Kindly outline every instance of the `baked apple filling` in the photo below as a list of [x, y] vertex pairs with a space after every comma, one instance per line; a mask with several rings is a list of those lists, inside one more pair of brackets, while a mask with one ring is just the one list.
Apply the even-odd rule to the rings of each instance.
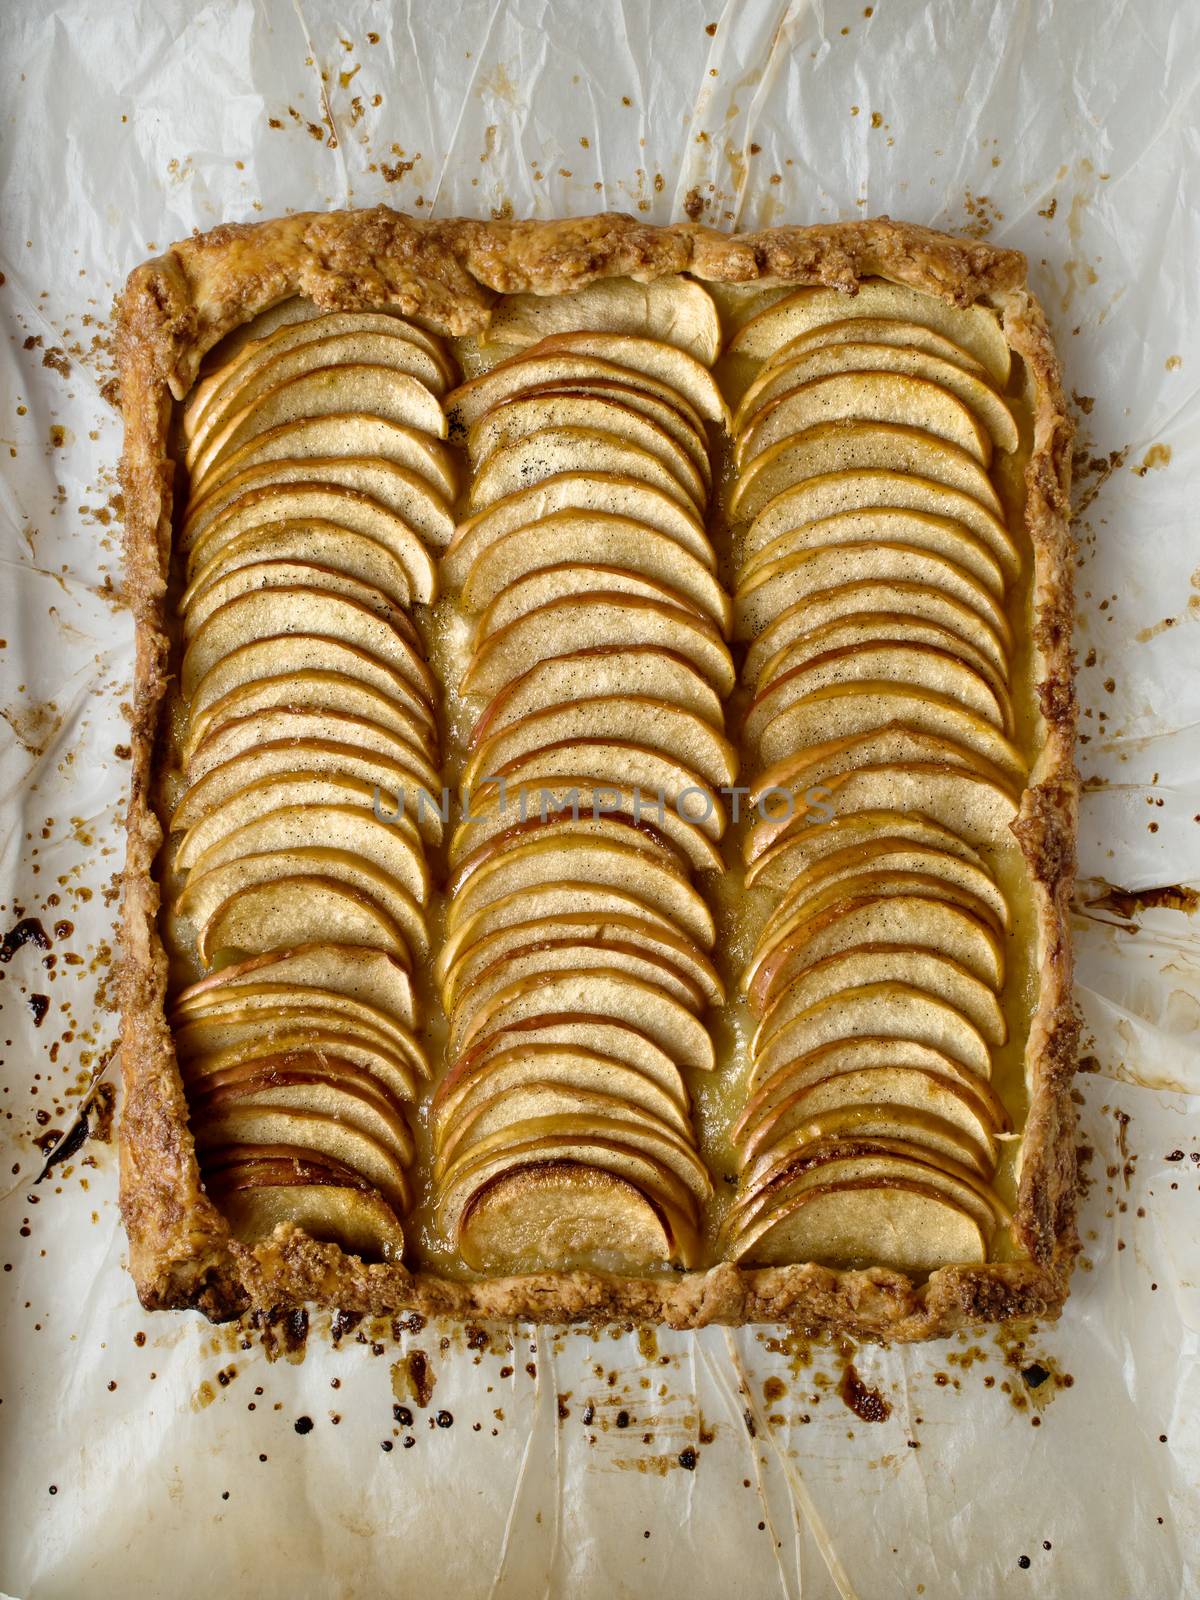
[[176, 991], [172, 1021], [204, 1181], [241, 1240], [260, 1239], [285, 1221], [370, 1259], [401, 1258], [416, 1146], [409, 1110], [430, 1078], [412, 974], [428, 955], [429, 850], [441, 841], [438, 693], [412, 613], [437, 598], [437, 549], [450, 539], [455, 480], [441, 399], [456, 376], [439, 341], [403, 320], [379, 313], [321, 313], [291, 299], [220, 345], [182, 410], [181, 437], [190, 490], [177, 536], [179, 660], [166, 874], [175, 967], [195, 978]]
[[475, 375], [448, 398], [449, 418], [471, 466], [468, 512], [445, 555], [445, 571], [474, 627], [458, 690], [473, 713], [461, 783], [467, 809], [451, 840], [445, 940], [435, 965], [448, 1031], [449, 1068], [432, 1101], [436, 1221], [467, 1265], [489, 1272], [586, 1266], [631, 1271], [701, 1264], [705, 1213], [714, 1188], [693, 1132], [688, 1073], [712, 1073], [717, 1063], [705, 1013], [726, 998], [711, 955], [717, 929], [697, 881], [721, 869], [726, 789], [736, 780], [737, 758], [724, 733], [722, 703], [736, 681], [728, 641], [732, 611], [706, 530], [713, 478], [709, 433], [729, 418], [709, 368], [720, 347], [714, 302], [697, 284], [668, 279], [649, 286], [607, 282], [562, 298], [513, 297], [495, 317]]
[[754, 1020], [744, 1106], [732, 1131], [741, 1184], [720, 1236], [726, 1258], [760, 1266], [810, 1260], [836, 1265], [884, 1263], [917, 1272], [987, 1259], [1009, 1214], [996, 1178], [1012, 1119], [993, 1083], [993, 1063], [1008, 1048], [1029, 974], [1028, 910], [1012, 826], [1027, 773], [1028, 688], [1016, 670], [1011, 608], [1026, 565], [1009, 526], [1020, 522], [1022, 433], [1009, 348], [996, 317], [984, 307], [960, 310], [905, 287], [874, 281], [852, 298], [811, 287], [775, 299], [734, 333], [727, 356], [743, 390], [733, 423], [735, 476], [729, 500], [736, 545], [735, 633], [746, 644], [744, 748], [757, 813], [745, 841], [746, 886], [770, 891], [770, 907], [740, 982]]
[[996, 315], [874, 279], [852, 297], [821, 287], [730, 296], [672, 276], [500, 299], [484, 339], [448, 345], [398, 316], [283, 302], [216, 346], [178, 425], [189, 490], [175, 536], [176, 691], [160, 788], [174, 1034], [205, 1186], [244, 1243], [291, 1223], [370, 1261], [408, 1259], [491, 1274], [584, 1268], [639, 1274], [713, 1263], [889, 1265], [920, 1273], [1005, 1253], [1035, 948], [1025, 866], [1012, 830], [1035, 746], [1022, 476], [1030, 445], [1028, 397]]

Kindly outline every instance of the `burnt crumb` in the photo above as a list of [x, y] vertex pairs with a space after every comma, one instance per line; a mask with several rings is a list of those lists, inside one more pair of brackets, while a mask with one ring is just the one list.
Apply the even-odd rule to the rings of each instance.
[[485, 1330], [476, 1326], [468, 1325], [466, 1329], [466, 1342], [467, 1348], [473, 1351], [485, 1351], [488, 1347], [488, 1336]]
[[1031, 1565], [1031, 1558], [1027, 1555], [1021, 1555], [1018, 1560], [1018, 1566], [1022, 1569], [1028, 1569]]
[[295, 1432], [300, 1435], [306, 1435], [312, 1431], [314, 1427], [314, 1423], [312, 1418], [306, 1415], [302, 1415], [296, 1419], [294, 1426]]
[[590, 1401], [585, 1407], [582, 1416], [582, 1421], [585, 1426], [590, 1426], [594, 1420], [595, 1414], [595, 1407]]
[[380, 1442], [380, 1447], [383, 1452], [388, 1453], [393, 1450], [393, 1442], [389, 1439], [385, 1439]]
[[397, 1404], [393, 1406], [393, 1417], [397, 1424], [403, 1427], [411, 1427], [414, 1421], [413, 1414], [409, 1407]]
[[0, 938], [0, 963], [8, 964], [26, 944], [32, 944], [37, 948], [45, 951], [50, 949], [50, 940], [40, 920], [35, 917], [28, 917], [20, 920]]
[[618, 1429], [624, 1429], [628, 1427], [630, 1423], [630, 1415], [626, 1410], [622, 1409], [618, 1413], [615, 1420], [615, 1424]]
[[50, 1004], [49, 996], [42, 994], [30, 994], [27, 1000], [28, 1007], [33, 1017], [35, 1027], [41, 1026], [47, 1014]]
[[685, 1470], [694, 1471], [696, 1467], [698, 1458], [697, 1452], [694, 1447], [688, 1446], [679, 1453], [678, 1460], [680, 1466]]
[[436, 1382], [435, 1376], [431, 1369], [427, 1352], [417, 1349], [409, 1352], [404, 1364], [406, 1368], [413, 1397], [418, 1407], [422, 1409], [428, 1407]]
[[883, 1422], [891, 1415], [891, 1406], [880, 1391], [865, 1384], [852, 1363], [847, 1362], [837, 1388], [837, 1392], [845, 1405], [864, 1422]]
[[1021, 1370], [1021, 1375], [1028, 1387], [1035, 1389], [1041, 1386], [1051, 1375], [1049, 1371], [1039, 1363], [1035, 1362]]
[[331, 1325], [331, 1332], [334, 1344], [338, 1343], [343, 1337], [354, 1330], [363, 1317], [361, 1313], [345, 1311], [339, 1309], [334, 1314]]
[[418, 1333], [424, 1329], [427, 1319], [419, 1313], [414, 1312], [393, 1320], [393, 1334], [398, 1339], [403, 1332]]
[[407, 1449], [412, 1448], [415, 1444], [415, 1438], [411, 1435], [406, 1435], [402, 1441], [403, 1448]]

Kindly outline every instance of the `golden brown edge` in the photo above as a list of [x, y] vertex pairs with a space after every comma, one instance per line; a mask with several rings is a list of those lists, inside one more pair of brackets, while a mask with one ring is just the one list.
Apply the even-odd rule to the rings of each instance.
[[[194, 1307], [217, 1319], [248, 1308], [312, 1303], [369, 1313], [398, 1311], [537, 1321], [655, 1321], [678, 1327], [784, 1321], [807, 1329], [901, 1342], [939, 1336], [983, 1322], [1057, 1315], [1076, 1253], [1073, 1076], [1079, 1024], [1072, 1004], [1069, 905], [1073, 885], [1077, 782], [1074, 761], [1072, 545], [1067, 525], [1071, 435], [1056, 357], [1040, 306], [1026, 289], [1022, 255], [885, 218], [730, 235], [687, 223], [660, 229], [617, 214], [543, 222], [422, 221], [382, 208], [355, 212], [302, 214], [251, 225], [225, 224], [135, 268], [118, 303], [117, 358], [125, 437], [121, 474], [125, 502], [126, 591], [136, 623], [136, 663], [131, 728], [132, 766], [120, 968], [121, 1060], [125, 1097], [121, 1129], [121, 1204], [130, 1244], [129, 1267], [146, 1308]], [[753, 1270], [722, 1263], [708, 1270], [644, 1279], [566, 1272], [462, 1283], [392, 1265], [368, 1265], [292, 1230], [252, 1248], [238, 1244], [202, 1189], [165, 1010], [167, 962], [158, 934], [159, 889], [152, 873], [162, 831], [149, 801], [160, 705], [169, 680], [163, 606], [170, 549], [174, 467], [165, 450], [172, 400], [186, 394], [205, 351], [232, 329], [283, 298], [301, 293], [327, 308], [388, 306], [450, 336], [482, 331], [497, 293], [565, 291], [604, 276], [657, 277], [680, 272], [723, 283], [821, 283], [853, 292], [861, 278], [884, 276], [965, 306], [981, 299], [998, 309], [1006, 335], [1033, 377], [1035, 411], [1034, 448], [1027, 470], [1027, 524], [1035, 555], [1034, 627], [1044, 744], [1015, 828], [1035, 886], [1042, 980], [1026, 1053], [1030, 1094], [1015, 1228], [1031, 1260], [942, 1269], [921, 1285], [888, 1268], [840, 1272], [812, 1265]]]

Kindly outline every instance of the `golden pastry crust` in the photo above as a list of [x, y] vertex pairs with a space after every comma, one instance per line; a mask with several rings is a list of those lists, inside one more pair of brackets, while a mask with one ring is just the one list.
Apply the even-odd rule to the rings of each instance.
[[[1077, 1044], [1068, 913], [1073, 881], [1078, 778], [1074, 769], [1073, 608], [1068, 503], [1071, 435], [1055, 352], [1019, 253], [884, 219], [730, 235], [687, 223], [660, 229], [617, 214], [547, 222], [421, 221], [382, 207], [358, 212], [303, 214], [252, 225], [227, 224], [184, 241], [133, 271], [119, 304], [118, 363], [123, 416], [127, 591], [138, 628], [120, 990], [125, 1101], [121, 1132], [121, 1199], [135, 1284], [146, 1307], [195, 1307], [213, 1318], [308, 1302], [373, 1314], [406, 1309], [471, 1318], [659, 1322], [678, 1327], [772, 1321], [867, 1338], [910, 1342], [986, 1322], [1052, 1316], [1062, 1307], [1076, 1250], [1074, 1112], [1070, 1091]], [[451, 337], [485, 330], [497, 295], [516, 292], [559, 293], [608, 275], [650, 279], [679, 272], [728, 284], [826, 284], [853, 294], [860, 280], [878, 275], [962, 305], [991, 304], [1032, 379], [1035, 441], [1026, 473], [1026, 523], [1034, 554], [1034, 643], [1042, 726], [1041, 750], [1014, 827], [1030, 872], [1037, 914], [1041, 984], [1025, 1056], [1031, 1103], [1025, 1127], [1015, 1233], [1029, 1260], [941, 1269], [921, 1285], [891, 1269], [840, 1271], [809, 1265], [754, 1270], [731, 1265], [646, 1279], [550, 1272], [503, 1279], [453, 1281], [395, 1265], [367, 1265], [292, 1229], [252, 1247], [237, 1243], [201, 1185], [171, 1033], [166, 1023], [167, 961], [158, 933], [159, 892], [154, 870], [162, 833], [149, 796], [169, 664], [163, 610], [170, 553], [174, 466], [166, 450], [172, 402], [187, 393], [205, 352], [227, 333], [281, 299], [300, 294], [327, 308], [391, 307]]]

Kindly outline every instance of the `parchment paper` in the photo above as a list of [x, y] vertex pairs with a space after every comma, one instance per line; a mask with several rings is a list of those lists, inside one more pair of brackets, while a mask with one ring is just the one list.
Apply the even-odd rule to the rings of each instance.
[[[0, 462], [0, 933], [36, 916], [51, 945], [0, 949], [0, 1296], [0, 1588], [13, 1597], [606, 1596], [1173, 1596], [1197, 1593], [1198, 1362], [1197, 928], [1185, 913], [1110, 895], [1200, 879], [1200, 574], [1194, 488], [1200, 461], [1197, 104], [1200, 10], [1171, 1], [813, 4], [608, 0], [318, 4], [316, 0], [9, 0], [0, 12]], [[119, 607], [117, 422], [103, 400], [105, 324], [114, 290], [134, 263], [193, 228], [299, 208], [380, 202], [421, 213], [555, 214], [613, 207], [665, 222], [689, 212], [728, 226], [888, 213], [1019, 245], [1051, 315], [1079, 411], [1079, 646], [1086, 780], [1077, 940], [1090, 1069], [1080, 1080], [1085, 1254], [1061, 1323], [1014, 1337], [890, 1352], [814, 1350], [761, 1331], [647, 1337], [359, 1326], [213, 1329], [194, 1316], [143, 1314], [123, 1269], [107, 1076], [86, 1092], [115, 1034], [107, 993], [126, 772], [121, 706], [131, 678], [131, 622]], [[37, 1183], [45, 1148], [75, 1125], [85, 1105], [90, 1136]], [[841, 1399], [847, 1361], [881, 1400], [868, 1422]]]

